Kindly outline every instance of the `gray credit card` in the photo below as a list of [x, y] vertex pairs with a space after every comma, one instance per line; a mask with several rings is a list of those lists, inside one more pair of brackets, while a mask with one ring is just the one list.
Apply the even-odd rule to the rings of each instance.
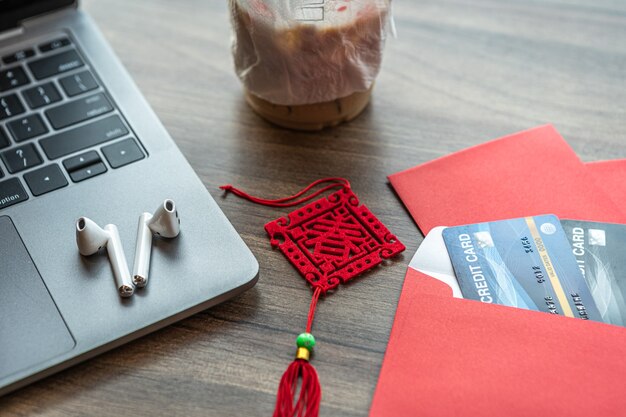
[[626, 225], [569, 220], [560, 221], [572, 246], [572, 251], [579, 267], [590, 289], [592, 296], [604, 322], [622, 326], [626, 326]]

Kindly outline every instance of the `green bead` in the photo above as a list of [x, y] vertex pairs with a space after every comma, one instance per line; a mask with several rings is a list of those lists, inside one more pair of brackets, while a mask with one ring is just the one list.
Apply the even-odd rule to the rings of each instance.
[[302, 333], [297, 337], [296, 342], [297, 346], [305, 348], [309, 350], [312, 350], [315, 345], [315, 339], [313, 335], [309, 333]]

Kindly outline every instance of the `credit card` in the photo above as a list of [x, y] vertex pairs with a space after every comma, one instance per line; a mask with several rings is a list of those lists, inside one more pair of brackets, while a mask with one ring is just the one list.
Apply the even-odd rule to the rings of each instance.
[[443, 232], [443, 237], [464, 297], [486, 303], [493, 303], [578, 318], [603, 321], [574, 256], [569, 242], [558, 218], [553, 215], [537, 216], [447, 228]]
[[572, 252], [585, 279], [604, 322], [622, 326], [626, 326], [626, 225], [568, 220], [561, 221], [572, 248]]

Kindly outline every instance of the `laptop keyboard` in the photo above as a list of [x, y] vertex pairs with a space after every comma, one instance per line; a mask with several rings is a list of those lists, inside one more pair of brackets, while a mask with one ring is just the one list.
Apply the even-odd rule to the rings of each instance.
[[3, 55], [0, 66], [0, 210], [21, 202], [106, 173], [110, 169], [117, 169], [145, 158], [145, 152], [132, 134], [131, 130], [94, 71], [82, 57], [72, 41], [64, 36], [55, 39]]

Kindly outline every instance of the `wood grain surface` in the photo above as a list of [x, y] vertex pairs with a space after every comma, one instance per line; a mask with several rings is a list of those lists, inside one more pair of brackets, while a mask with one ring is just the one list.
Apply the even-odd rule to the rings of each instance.
[[423, 237], [386, 181], [387, 175], [484, 141], [545, 123], [553, 123], [584, 160], [626, 157], [626, 4], [617, 0], [554, 0], [523, 2], [512, 0], [407, 0], [394, 2], [398, 37], [388, 41], [383, 69], [376, 86], [372, 105], [353, 123], [315, 134], [297, 133], [272, 127], [247, 108], [231, 62], [229, 21], [225, 0], [85, 0], [82, 5], [93, 17], [181, 149], [260, 262], [260, 281], [255, 288], [224, 304], [1, 398], [1, 416], [270, 416], [279, 378], [293, 357], [295, 336], [304, 328], [310, 295], [309, 289], [280, 253], [271, 249], [263, 229], [264, 223], [288, 211], [256, 206], [231, 196], [224, 198], [217, 186], [228, 182], [267, 197], [284, 197], [315, 179], [328, 176], [348, 177], [361, 200], [408, 246], [404, 255], [320, 302], [314, 328], [318, 342], [314, 364], [319, 373], [323, 390], [321, 416], [367, 416], [381, 365], [407, 263]]

